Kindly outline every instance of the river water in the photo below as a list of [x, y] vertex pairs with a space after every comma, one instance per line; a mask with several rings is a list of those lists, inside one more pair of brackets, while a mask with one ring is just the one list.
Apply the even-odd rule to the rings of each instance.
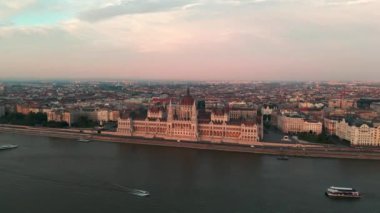
[[[319, 212], [380, 212], [380, 161], [370, 161], [302, 158], [292, 158], [288, 161], [281, 161], [271, 156], [159, 147], [98, 142], [81, 143], [74, 140], [0, 133], [0, 144], [18, 144], [19, 148], [0, 152], [0, 213], [31, 212], [41, 213], [94, 212], [150, 212], [187, 212], [191, 213], [200, 212], [224, 213], [243, 212], [304, 213]], [[332, 200], [324, 196], [325, 189], [331, 185], [353, 186], [365, 194], [361, 200]], [[126, 189], [142, 189], [150, 192], [151, 197], [141, 197], [131, 194]]]

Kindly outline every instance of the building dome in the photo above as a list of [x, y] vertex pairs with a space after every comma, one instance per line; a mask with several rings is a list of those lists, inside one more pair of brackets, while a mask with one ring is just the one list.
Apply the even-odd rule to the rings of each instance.
[[189, 87], [187, 90], [187, 94], [181, 99], [180, 104], [183, 105], [193, 105], [194, 103], [194, 99], [190, 94]]
[[186, 96], [182, 98], [180, 102], [181, 105], [193, 105], [194, 101], [194, 99], [190, 96]]

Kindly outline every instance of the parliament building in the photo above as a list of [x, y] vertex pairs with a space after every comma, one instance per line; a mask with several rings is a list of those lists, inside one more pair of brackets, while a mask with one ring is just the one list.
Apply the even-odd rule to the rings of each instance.
[[117, 131], [119, 135], [128, 136], [132, 136], [148, 138], [160, 138], [169, 140], [184, 141], [204, 141], [220, 143], [227, 143], [244, 144], [249, 145], [259, 141], [262, 136], [262, 123], [261, 119], [251, 119], [237, 118], [231, 115], [230, 111], [233, 111], [235, 115], [237, 110], [221, 109], [215, 109], [208, 112], [198, 109], [197, 102], [190, 94], [189, 88], [186, 95], [175, 104], [171, 101], [165, 105], [158, 105], [150, 106], [145, 119], [139, 119], [130, 117], [125, 119], [120, 118], [118, 121], [118, 127]]

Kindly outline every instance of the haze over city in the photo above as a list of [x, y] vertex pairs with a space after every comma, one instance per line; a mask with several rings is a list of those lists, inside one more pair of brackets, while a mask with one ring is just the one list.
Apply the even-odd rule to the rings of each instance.
[[188, 80], [372, 80], [379, 74], [380, 36], [380, 1], [368, 0], [208, 0], [85, 0], [81, 1], [67, 0], [2, 0], [0, 4], [0, 74], [3, 79], [114, 78]]
[[330, 213], [380, 213], [380, 183], [380, 0], [0, 0], [0, 212], [62, 213], [71, 212], [91, 213], [100, 212], [124, 213], [131, 212], [229, 213], [233, 212]]

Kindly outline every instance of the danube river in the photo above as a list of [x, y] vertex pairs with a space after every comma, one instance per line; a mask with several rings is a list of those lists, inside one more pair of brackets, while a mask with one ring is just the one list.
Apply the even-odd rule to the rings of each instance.
[[[110, 212], [114, 213], [121, 212], [153, 212], [182, 213], [209, 212], [213, 213], [254, 212], [299, 213], [322, 212], [380, 212], [380, 161], [324, 159], [292, 158], [288, 161], [281, 161], [272, 156], [159, 147], [98, 142], [81, 143], [74, 140], [0, 133], [0, 144], [19, 144], [19, 149], [0, 151], [0, 199], [1, 213], [16, 212], [56, 213], [79, 212], [83, 213]], [[323, 195], [325, 190], [329, 185], [353, 186], [365, 194], [361, 200], [330, 200]], [[151, 197], [139, 197], [128, 192], [132, 189], [142, 189], [150, 192]]]

